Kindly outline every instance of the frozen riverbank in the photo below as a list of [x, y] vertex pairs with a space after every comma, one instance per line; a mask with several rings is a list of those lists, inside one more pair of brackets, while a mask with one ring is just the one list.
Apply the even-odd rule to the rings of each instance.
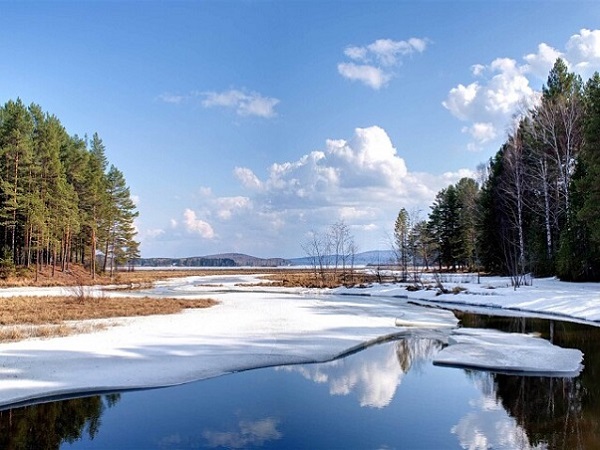
[[[325, 361], [379, 339], [402, 334], [426, 333], [446, 342], [458, 322], [450, 311], [418, 307], [398, 298], [401, 287], [379, 286], [360, 290], [361, 296], [337, 295], [341, 292], [258, 288], [249, 286], [257, 280], [250, 276], [225, 276], [181, 279], [158, 283], [156, 288], [135, 295], [163, 296], [189, 298], [211, 297], [219, 301], [220, 305], [204, 310], [189, 310], [177, 315], [119, 319], [117, 326], [99, 332], [45, 340], [36, 339], [0, 345], [0, 406], [50, 396], [75, 394], [79, 392], [107, 391], [176, 384], [220, 375], [229, 372], [271, 365]], [[564, 367], [544, 367], [543, 370], [574, 371], [581, 359], [581, 353], [574, 352], [561, 363]], [[471, 364], [475, 351], [451, 354], [453, 364], [461, 365], [461, 355], [468, 356]], [[552, 352], [562, 350], [548, 345], [531, 351], [542, 351], [552, 360]], [[20, 290], [11, 294], [36, 294], [36, 290]], [[479, 360], [478, 368], [490, 362], [494, 368], [499, 362]], [[508, 344], [515, 336], [505, 335], [499, 339]], [[466, 299], [479, 299], [475, 294], [460, 294]], [[124, 295], [118, 292], [107, 292], [112, 296]]]

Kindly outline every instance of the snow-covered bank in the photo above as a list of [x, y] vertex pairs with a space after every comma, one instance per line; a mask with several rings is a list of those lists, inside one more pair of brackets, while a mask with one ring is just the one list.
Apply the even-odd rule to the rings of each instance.
[[376, 285], [366, 288], [338, 288], [335, 293], [403, 298], [456, 307], [478, 307], [550, 316], [562, 319], [573, 319], [587, 322], [591, 324], [600, 325], [600, 283], [574, 283], [562, 282], [554, 278], [532, 279], [532, 286], [523, 286], [514, 291], [508, 279], [499, 277], [481, 277], [481, 283], [476, 283], [476, 277], [456, 277], [456, 281], [447, 281], [442, 284], [449, 292], [456, 288], [466, 289], [456, 294], [452, 293], [437, 295], [436, 289], [412, 291], [408, 291], [405, 284], [394, 284]]
[[[458, 324], [452, 312], [440, 309], [424, 308], [394, 297], [408, 292], [396, 286], [380, 286], [359, 290], [360, 296], [336, 295], [336, 291], [270, 288], [249, 286], [258, 280], [252, 276], [227, 275], [208, 277], [193, 277], [157, 283], [156, 288], [135, 294], [141, 295], [193, 298], [210, 297], [219, 301], [220, 305], [204, 310], [189, 310], [177, 315], [119, 319], [119, 325], [97, 333], [44, 340], [35, 339], [0, 345], [0, 406], [44, 397], [94, 391], [109, 391], [133, 388], [171, 385], [215, 376], [234, 371], [272, 365], [326, 361], [371, 342], [395, 335], [429, 335], [446, 342]], [[581, 353], [572, 353], [566, 362], [555, 359], [556, 364], [549, 368], [527, 367], [534, 370], [560, 369], [581, 362]], [[542, 350], [551, 362], [558, 347], [549, 345]], [[463, 353], [471, 363], [477, 352], [472, 348]], [[486, 367], [486, 355], [478, 359], [477, 367]], [[502, 338], [507, 344], [520, 335], [507, 335]], [[103, 295], [117, 296], [133, 294], [107, 291]], [[463, 295], [467, 299], [481, 300], [476, 295]], [[460, 354], [453, 357], [454, 362], [461, 362]], [[21, 294], [38, 292], [19, 290]]]

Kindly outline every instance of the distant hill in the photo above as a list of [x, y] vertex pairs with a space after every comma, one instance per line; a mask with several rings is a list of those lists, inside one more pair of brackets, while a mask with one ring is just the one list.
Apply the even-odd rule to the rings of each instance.
[[216, 259], [230, 259], [234, 261], [236, 266], [266, 267], [274, 267], [278, 266], [289, 265], [286, 259], [280, 258], [260, 258], [244, 254], [236, 253], [223, 253], [225, 254], [209, 255], [203, 258]]
[[[311, 259], [307, 257], [294, 258], [290, 259], [278, 258], [261, 258], [239, 253], [224, 253], [211, 255], [181, 258], [141, 258], [137, 260], [135, 265], [141, 267], [250, 267], [268, 267], [312, 265]], [[367, 265], [388, 264], [394, 261], [395, 257], [393, 251], [383, 250], [375, 250], [356, 254], [354, 260], [354, 265]], [[334, 260], [334, 256], [330, 256], [330, 261]]]
[[[394, 252], [390, 250], [375, 250], [365, 252], [357, 253], [354, 258], [354, 265], [366, 265], [389, 264], [395, 260]], [[295, 258], [287, 260], [290, 265], [312, 265], [312, 260], [308, 257], [303, 257], [299, 258]], [[333, 255], [329, 256], [330, 261], [333, 261], [334, 257]]]
[[289, 265], [284, 258], [273, 258], [265, 259], [237, 253], [220, 254], [203, 256], [180, 258], [141, 258], [137, 260], [135, 265], [141, 267], [234, 267], [239, 266], [262, 267], [272, 267]]

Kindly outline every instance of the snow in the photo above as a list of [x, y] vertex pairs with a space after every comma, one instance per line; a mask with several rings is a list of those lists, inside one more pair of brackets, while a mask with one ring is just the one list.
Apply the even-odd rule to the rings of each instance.
[[512, 333], [505, 333], [497, 330], [477, 329], [457, 329], [448, 339], [448, 346], [437, 354], [434, 359], [434, 364], [459, 367], [505, 372], [523, 372], [556, 376], [577, 376], [581, 370], [583, 355], [580, 350], [560, 348], [541, 338], [531, 335]]
[[[377, 285], [364, 289], [317, 290], [274, 288], [254, 285], [261, 280], [253, 275], [231, 275], [180, 278], [157, 283], [155, 288], [133, 293], [93, 290], [96, 295], [195, 298], [213, 298], [221, 303], [208, 309], [190, 310], [174, 315], [116, 319], [115, 326], [94, 333], [0, 344], [0, 406], [62, 395], [172, 385], [258, 367], [295, 363], [324, 362], [383, 339], [401, 336], [416, 336], [451, 344], [436, 357], [440, 363], [489, 369], [503, 369], [562, 374], [574, 372], [581, 361], [581, 353], [576, 350], [566, 351], [543, 340], [517, 334], [496, 335], [485, 330], [463, 332], [452, 312], [435, 308], [424, 308], [397, 297], [404, 296], [428, 305], [446, 304], [506, 309], [574, 317], [586, 321], [600, 319], [600, 295], [597, 284], [573, 285], [551, 280], [535, 280], [534, 287], [524, 287], [515, 292], [504, 279], [488, 279], [485, 285], [467, 285], [467, 293], [436, 297], [433, 291], [408, 292], [400, 285]], [[0, 297], [11, 295], [61, 295], [69, 291], [58, 288], [20, 288], [0, 290]]]
[[476, 274], [470, 277], [464, 276], [454, 277], [457, 281], [442, 282], [443, 286], [450, 291], [457, 286], [466, 290], [456, 294], [447, 294], [437, 295], [436, 289], [408, 291], [405, 284], [391, 284], [375, 285], [365, 289], [357, 288], [341, 288], [335, 291], [341, 294], [357, 294], [374, 296], [407, 298], [412, 300], [456, 307], [467, 306], [471, 309], [475, 307], [530, 313], [537, 316], [573, 319], [592, 323], [600, 320], [600, 283], [574, 283], [562, 282], [554, 278], [532, 279], [532, 286], [522, 286], [515, 290], [511, 287], [509, 278], [493, 277], [482, 278], [480, 284], [476, 283]]

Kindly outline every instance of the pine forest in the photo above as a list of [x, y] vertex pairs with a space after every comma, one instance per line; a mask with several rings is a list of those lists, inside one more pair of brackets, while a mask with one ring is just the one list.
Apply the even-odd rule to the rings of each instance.
[[6, 102], [0, 110], [0, 276], [6, 277], [23, 267], [35, 269], [36, 273], [44, 266], [50, 267], [53, 275], [55, 270], [68, 271], [72, 263], [84, 265], [93, 277], [100, 272], [113, 272], [117, 266], [129, 266], [139, 255], [139, 243], [135, 241], [136, 233], [133, 221], [138, 214], [123, 173], [107, 161], [104, 144], [96, 133], [89, 139], [69, 135], [58, 118], [45, 112], [37, 105], [25, 106], [21, 100]]

